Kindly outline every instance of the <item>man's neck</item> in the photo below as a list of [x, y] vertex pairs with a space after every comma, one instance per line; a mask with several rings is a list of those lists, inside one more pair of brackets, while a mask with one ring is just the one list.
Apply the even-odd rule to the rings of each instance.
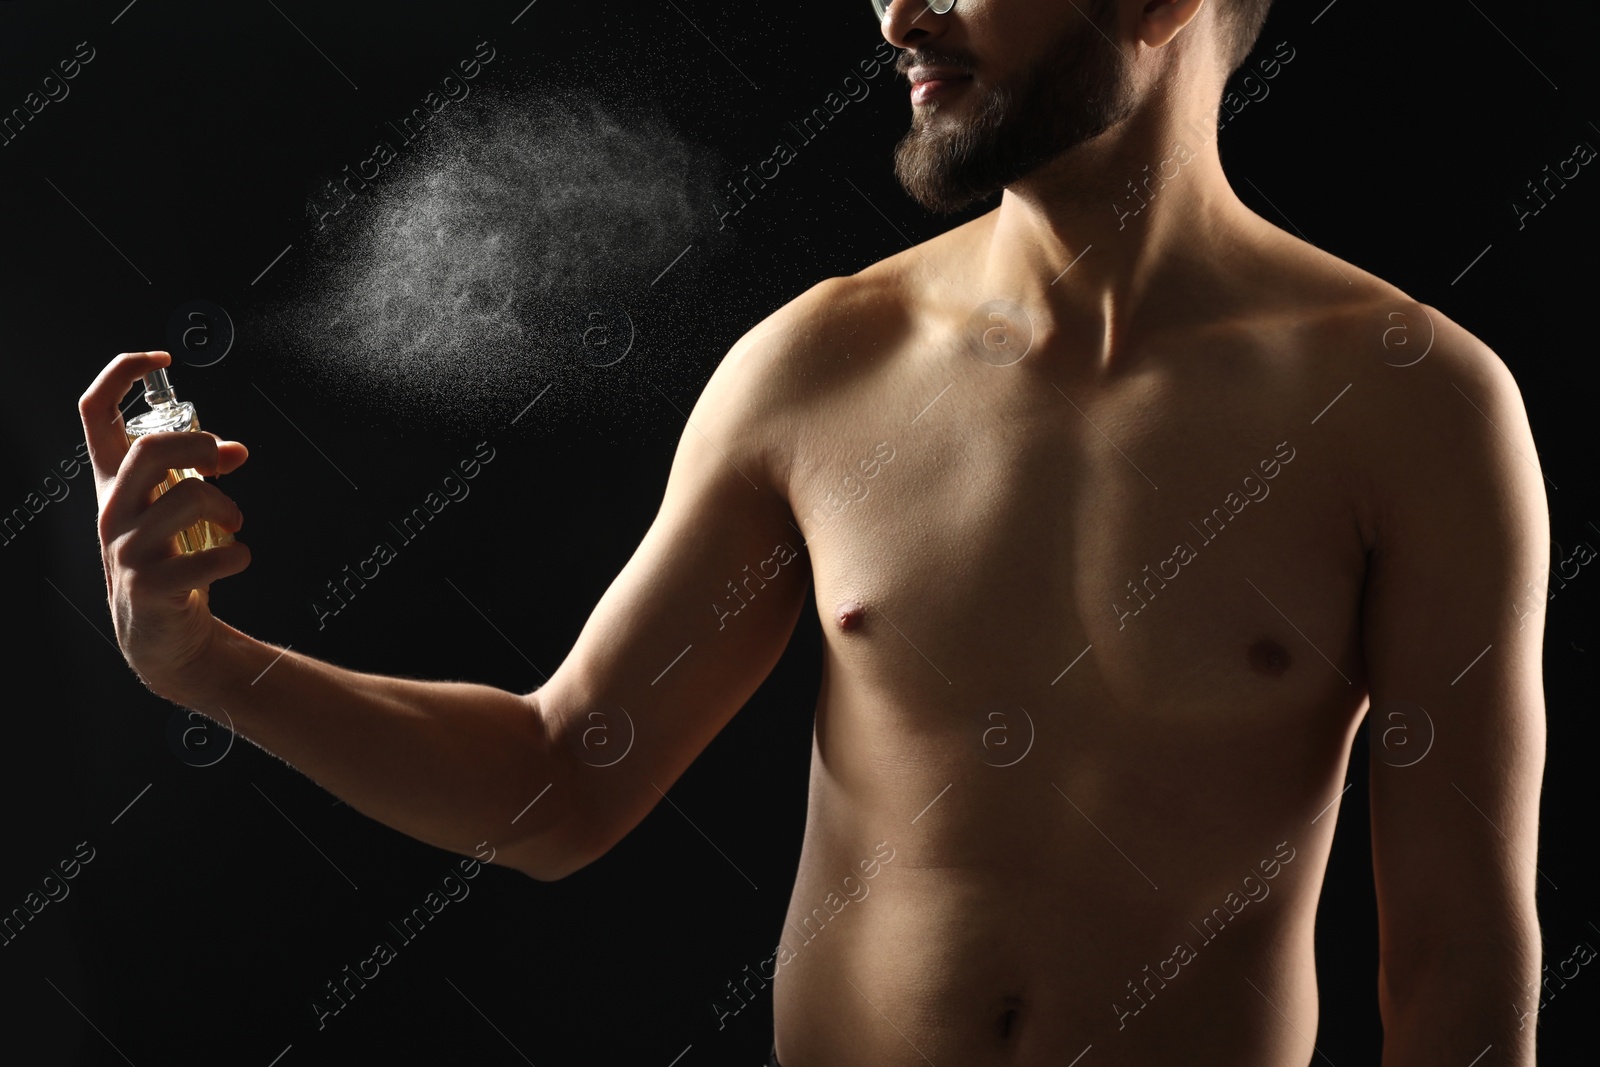
[[1222, 170], [1213, 125], [1164, 121], [1155, 129], [1120, 131], [1116, 141], [1102, 137], [1049, 164], [1004, 191], [1000, 207], [988, 216], [987, 253], [976, 280], [983, 292], [1015, 299], [1029, 312], [1036, 346], [1068, 355], [1077, 366], [1101, 373], [1111, 372], [1138, 338], [1193, 318], [1226, 250], [1237, 248], [1265, 223], [1237, 199]]

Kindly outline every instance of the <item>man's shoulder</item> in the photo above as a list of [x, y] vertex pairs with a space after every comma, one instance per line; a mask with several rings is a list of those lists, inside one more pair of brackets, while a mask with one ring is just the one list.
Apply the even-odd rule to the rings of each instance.
[[821, 280], [761, 320], [732, 345], [724, 362], [736, 366], [755, 400], [787, 404], [819, 396], [848, 377], [857, 377], [865, 366], [888, 357], [905, 334], [911, 318], [905, 280], [897, 269], [885, 269], [888, 260], [879, 262], [855, 274], [835, 276]]
[[880, 312], [893, 312], [898, 288], [891, 278], [877, 272], [878, 263], [857, 274], [833, 276], [821, 280], [764, 318], [735, 343], [734, 352], [750, 348], [761, 348], [775, 353], [792, 354], [812, 349], [819, 345], [833, 345], [869, 331], [881, 324]]
[[1320, 356], [1359, 353], [1381, 366], [1397, 367], [1421, 364], [1424, 359], [1449, 363], [1459, 371], [1500, 361], [1484, 342], [1436, 308], [1425, 304], [1393, 283], [1304, 240], [1272, 226], [1269, 238], [1256, 245], [1254, 279], [1261, 317], [1298, 324], [1306, 350]]
[[794, 457], [794, 442], [808, 438], [822, 413], [843, 393], [859, 385], [862, 372], [891, 358], [908, 319], [900, 283], [870, 269], [857, 274], [824, 278], [766, 316], [733, 343], [713, 371], [702, 392], [693, 420], [736, 460], [748, 459], [777, 486], [785, 486]]
[[[1419, 484], [1481, 482], [1497, 460], [1486, 452], [1515, 438], [1513, 453], [1526, 450], [1528, 424], [1521, 393], [1507, 361], [1472, 330], [1398, 286], [1308, 243], [1287, 235], [1258, 245], [1234, 291], [1244, 295], [1237, 313], [1224, 314], [1220, 327], [1247, 352], [1253, 353], [1276, 400], [1290, 398], [1314, 419], [1317, 436], [1328, 438], [1329, 455], [1340, 457], [1337, 469], [1354, 502], [1364, 543], [1370, 548], [1399, 505], [1416, 497]], [[1523, 471], [1538, 480], [1537, 468], [1523, 464]]]
[[[1488, 344], [1444, 312], [1413, 297], [1397, 285], [1303, 241], [1292, 239], [1260, 257], [1258, 295], [1257, 322], [1284, 324], [1296, 338], [1294, 350], [1319, 364], [1383, 384], [1382, 394], [1400, 403], [1408, 402], [1411, 388], [1421, 388], [1447, 374], [1498, 389], [1516, 388], [1506, 364]], [[1409, 369], [1420, 371], [1407, 377], [1395, 372]]]
[[972, 255], [993, 223], [993, 211], [869, 264], [853, 274], [825, 278], [771, 314], [737, 342], [734, 350], [761, 345], [792, 360], [803, 361], [815, 381], [822, 367], [835, 360], [851, 359], [850, 373], [860, 372], [861, 362], [889, 357], [913, 331], [919, 320], [934, 312], [930, 292], [949, 283], [940, 267]]
[[1310, 360], [1306, 382], [1321, 390], [1311, 401], [1320, 429], [1332, 433], [1352, 484], [1358, 487], [1358, 526], [1369, 549], [1414, 505], [1426, 486], [1481, 486], [1503, 468], [1514, 478], [1540, 481], [1525, 404], [1511, 368], [1489, 344], [1444, 312], [1374, 278], [1360, 293], [1348, 293], [1343, 301], [1309, 307], [1297, 329], [1305, 342], [1297, 348]]
[[1328, 307], [1303, 320], [1310, 345], [1322, 355], [1375, 384], [1374, 398], [1405, 406], [1451, 381], [1494, 392], [1501, 397], [1521, 397], [1512, 372], [1499, 353], [1472, 331], [1436, 307], [1423, 302], [1385, 282], [1359, 297]]

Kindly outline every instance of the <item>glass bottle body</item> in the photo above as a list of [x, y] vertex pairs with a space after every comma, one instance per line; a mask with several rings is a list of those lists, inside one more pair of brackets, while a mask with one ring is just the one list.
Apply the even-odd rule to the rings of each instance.
[[[153, 405], [150, 410], [127, 421], [125, 427], [130, 444], [139, 437], [153, 433], [178, 431], [197, 432], [201, 428], [193, 403], [170, 401]], [[178, 548], [185, 554], [233, 543], [233, 534], [216, 527], [207, 520], [202, 519], [177, 533]], [[191, 468], [169, 470], [167, 476], [157, 487], [157, 494], [163, 494], [186, 478], [203, 478], [198, 472]]]

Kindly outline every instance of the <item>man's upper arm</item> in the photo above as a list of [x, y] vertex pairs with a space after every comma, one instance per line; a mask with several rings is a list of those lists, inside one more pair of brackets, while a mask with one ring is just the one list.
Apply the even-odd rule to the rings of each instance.
[[1376, 461], [1374, 532], [1364, 599], [1363, 638], [1370, 692], [1372, 842], [1384, 974], [1399, 989], [1417, 969], [1484, 951], [1539, 952], [1534, 904], [1539, 796], [1545, 756], [1545, 712], [1541, 668], [1550, 526], [1543, 480], [1520, 393], [1510, 373], [1491, 349], [1429, 307], [1437, 333], [1434, 352], [1413, 367], [1384, 369], [1386, 395], [1378, 399], [1371, 439], [1382, 442]]
[[690, 413], [677, 447], [660, 509], [634, 554], [599, 600], [569, 654], [544, 686], [531, 695], [543, 718], [555, 756], [552, 806], [571, 822], [560, 834], [586, 863], [603, 854], [643, 819], [690, 764], [751, 696], [776, 664], [791, 637], [810, 583], [810, 563], [781, 486], [785, 448], [777, 450], [789, 355], [795, 349], [807, 297], [802, 297], [743, 337], [716, 368]]

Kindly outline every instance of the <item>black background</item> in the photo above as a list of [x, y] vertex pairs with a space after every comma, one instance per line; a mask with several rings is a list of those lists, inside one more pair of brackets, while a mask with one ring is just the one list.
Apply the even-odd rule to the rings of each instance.
[[[735, 338], [821, 278], [852, 272], [983, 211], [933, 218], [895, 185], [889, 156], [909, 117], [903, 84], [881, 77], [723, 233], [685, 234], [691, 252], [629, 304], [640, 340], [624, 365], [569, 370], [607, 404], [543, 404], [516, 426], [471, 427], [472, 412], [368, 411], [348, 397], [304, 388], [271, 332], [250, 332], [255, 304], [292, 293], [314, 247], [307, 191], [369, 154], [374, 139], [485, 39], [498, 53], [476, 84], [520, 91], [563, 90], [666, 121], [695, 146], [711, 184], [768, 155], [786, 122], [812, 109], [879, 43], [865, 0], [788, 4], [693, 0], [623, 6], [563, 0], [330, 5], [109, 0], [90, 4], [0, 3], [0, 109], [8, 113], [84, 40], [97, 56], [0, 154], [5, 211], [5, 417], [0, 509], [18, 506], [81, 440], [75, 400], [115, 352], [164, 347], [171, 310], [196, 297], [221, 303], [240, 328], [234, 350], [214, 367], [174, 367], [174, 381], [211, 427], [252, 446], [252, 461], [225, 486], [245, 511], [254, 564], [213, 591], [216, 612], [246, 632], [364, 671], [481, 681], [525, 693], [555, 667], [653, 517], [684, 416], [702, 383]], [[0, 956], [8, 1063], [523, 1062], [631, 1063], [756, 1064], [771, 1041], [770, 996], [718, 1027], [709, 1003], [727, 981], [770, 954], [798, 861], [819, 651], [813, 606], [770, 680], [674, 788], [672, 798], [605, 859], [557, 884], [490, 868], [340, 1014], [318, 1031], [309, 1002], [442, 880], [455, 858], [362, 817], [274, 758], [241, 741], [212, 767], [187, 766], [168, 741], [172, 708], [142, 689], [113, 646], [95, 537], [92, 477], [85, 473], [0, 551], [9, 604], [0, 909], [10, 910], [83, 840], [98, 854]], [[1587, 168], [1520, 231], [1511, 205], [1526, 182], [1600, 136], [1588, 9], [1279, 0], [1256, 53], [1287, 40], [1297, 57], [1221, 134], [1223, 161], [1240, 197], [1256, 211], [1445, 311], [1492, 346], [1518, 378], [1550, 482], [1554, 563], [1596, 533], [1600, 512], [1583, 480], [1592, 469], [1594, 227], [1600, 182]], [[1542, 813], [1540, 916], [1551, 963], [1600, 935], [1590, 868], [1596, 589], [1588, 569], [1551, 585], [1545, 660], [1550, 749]], [[1377, 1063], [1376, 934], [1368, 850], [1364, 727], [1351, 766], [1318, 925], [1321, 1063]], [[373, 588], [320, 632], [308, 603], [389, 515], [409, 507], [482, 438], [498, 459]], [[1540, 1021], [1543, 1052], [1588, 1051], [1600, 980], [1585, 969], [1550, 1001]]]

